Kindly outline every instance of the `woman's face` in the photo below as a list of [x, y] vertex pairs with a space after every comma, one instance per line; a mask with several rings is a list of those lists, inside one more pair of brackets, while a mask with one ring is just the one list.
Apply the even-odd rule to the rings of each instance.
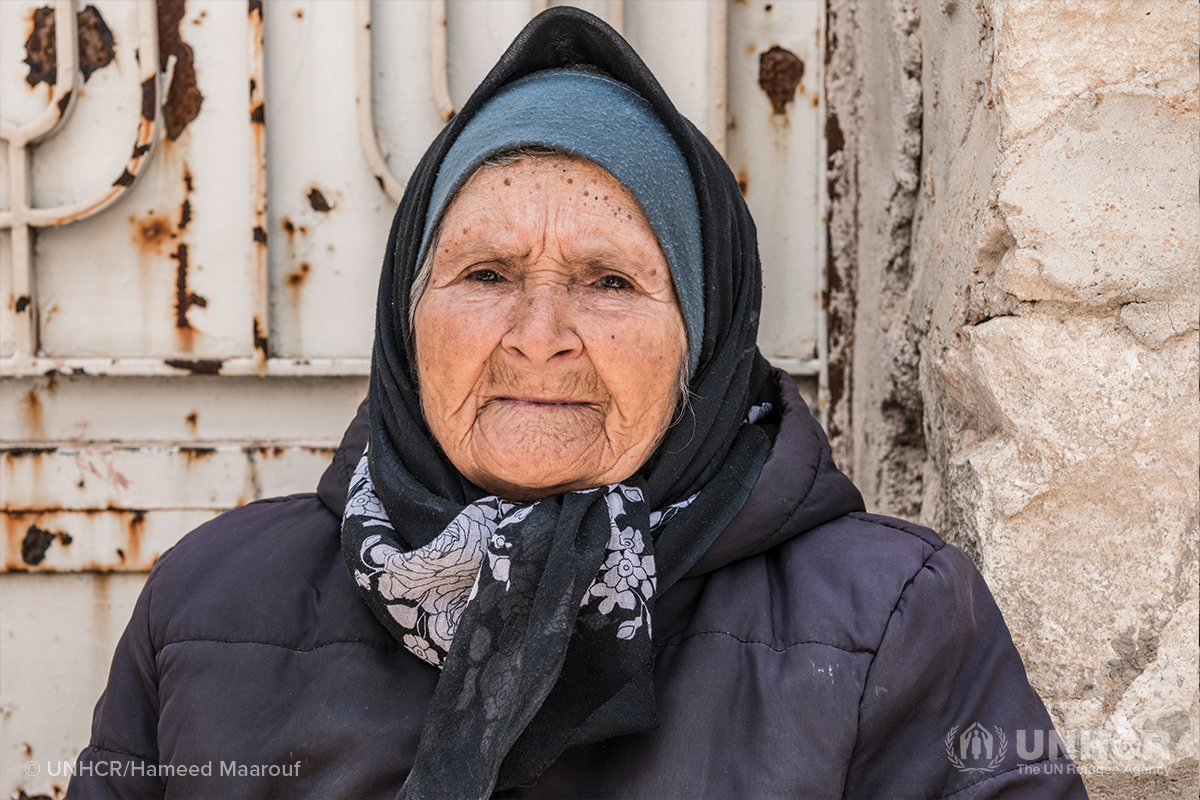
[[588, 161], [564, 155], [527, 158], [505, 167], [486, 167], [477, 172], [458, 194], [444, 216], [429, 283], [416, 308], [414, 322], [422, 407], [432, 433], [456, 468], [482, 489], [510, 500], [529, 501], [555, 493], [611, 484], [630, 477], [655, 450], [676, 408], [678, 377], [686, 351], [686, 334], [665, 259], [653, 231], [632, 195], [604, 170]]

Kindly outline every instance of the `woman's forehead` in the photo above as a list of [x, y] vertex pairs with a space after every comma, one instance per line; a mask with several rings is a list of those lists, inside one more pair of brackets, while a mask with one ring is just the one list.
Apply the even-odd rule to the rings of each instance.
[[[626, 200], [636, 206], [637, 202], [630, 191], [604, 168], [586, 159], [565, 153], [552, 153], [525, 156], [515, 161], [498, 165], [483, 164], [460, 189], [451, 205], [458, 202], [463, 194], [474, 187], [489, 186], [494, 191], [500, 186], [511, 187], [515, 184], [523, 190], [533, 192], [561, 189], [564, 194], [590, 198], [612, 196]], [[604, 194], [596, 195], [595, 189], [600, 189]]]
[[483, 246], [495, 249], [511, 247], [528, 249], [529, 235], [555, 234], [572, 237], [574, 248], [602, 255], [604, 250], [653, 247], [659, 260], [662, 254], [653, 230], [633, 195], [602, 168], [585, 160], [568, 156], [548, 156], [524, 159], [509, 165], [484, 167], [471, 178], [455, 198], [445, 216], [438, 254], [448, 247]]

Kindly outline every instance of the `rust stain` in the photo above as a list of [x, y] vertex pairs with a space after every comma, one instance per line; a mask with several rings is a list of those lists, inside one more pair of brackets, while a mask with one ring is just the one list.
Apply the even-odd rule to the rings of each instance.
[[210, 447], [185, 447], [179, 447], [180, 452], [185, 456], [187, 465], [190, 466], [194, 461], [207, 459], [215, 453], [217, 449]]
[[298, 267], [294, 272], [288, 274], [286, 278], [286, 282], [291, 288], [296, 289], [301, 288], [311, 270], [310, 265], [306, 262], [301, 262]]
[[253, 344], [255, 349], [260, 351], [264, 358], [268, 357], [269, 344], [268, 339], [261, 322], [257, 315], [253, 318]]
[[112, 609], [112, 603], [110, 585], [107, 574], [95, 575], [92, 581], [93, 593], [92, 611], [94, 628], [99, 639], [104, 640], [104, 634], [108, 631], [109, 623], [107, 612]]
[[185, 162], [183, 174], [183, 179], [186, 192], [189, 194], [194, 191], [194, 180], [189, 168]]
[[156, 117], [156, 87], [154, 78], [147, 78], [141, 85], [142, 90], [141, 113], [143, 120], [153, 122]]
[[189, 123], [198, 116], [204, 98], [197, 85], [193, 50], [182, 38], [180, 26], [185, 13], [185, 0], [157, 0], [160, 70], [165, 71], [169, 56], [174, 55], [176, 60], [173, 78], [165, 105], [165, 123], [167, 138], [172, 141], [177, 139]]
[[268, 356], [266, 333], [262, 321], [265, 317], [267, 302], [268, 265], [267, 256], [269, 222], [267, 215], [268, 196], [266, 171], [265, 108], [263, 93], [263, 83], [265, 64], [264, 50], [265, 46], [262, 0], [248, 0], [247, 10], [250, 33], [250, 73], [248, 77], [248, 95], [252, 136], [254, 145], [254, 224], [251, 237], [255, 243], [255, 253], [252, 331], [253, 346], [259, 355], [258, 368], [265, 368]]
[[[194, 331], [187, 317], [188, 310], [193, 306], [207, 307], [207, 300], [203, 297], [192, 292], [188, 288], [188, 244], [180, 243], [175, 252], [169, 256], [177, 262], [176, 279], [176, 294], [175, 311], [177, 331]], [[191, 350], [191, 335], [183, 337], [186, 345], [184, 349]]]
[[135, 177], [128, 168], [125, 168], [122, 173], [111, 185], [115, 187], [128, 187], [134, 182]]
[[748, 194], [749, 177], [747, 169], [743, 168], [737, 174], [737, 182], [741, 195], [745, 198]]
[[34, 524], [29, 526], [21, 544], [21, 556], [24, 563], [31, 566], [37, 566], [45, 559], [46, 553], [51, 544], [57, 539], [56, 534], [47, 530], [38, 527]]
[[[37, 8], [33, 13], [32, 30], [25, 44], [27, 56], [23, 62], [30, 67], [25, 80], [31, 87], [43, 82], [53, 86], [57, 79], [57, 60], [54, 11], [50, 6]], [[111, 63], [115, 56], [115, 42], [112, 32], [95, 6], [90, 4], [77, 13], [78, 63], [85, 82], [90, 78], [91, 74]], [[68, 100], [69, 94], [59, 104], [60, 114]]]
[[18, 313], [23, 313], [30, 307], [30, 299], [28, 295], [22, 295], [16, 299], [15, 306], [15, 311]]
[[68, 91], [63, 94], [57, 105], [60, 117], [67, 112], [65, 111], [69, 105], [72, 94], [72, 91]]
[[17, 560], [14, 564], [13, 557], [20, 551], [24, 533], [22, 529], [23, 521], [23, 515], [21, 516], [5, 513], [0, 515], [3, 522], [6, 544], [5, 552], [10, 556], [4, 566], [4, 570], [15, 571], [27, 571], [27, 566]]
[[288, 217], [284, 216], [281, 221], [281, 225], [282, 227], [289, 237], [290, 240], [294, 234], [296, 229], [294, 225]]
[[190, 200], [186, 199], [182, 202], [180, 209], [180, 213], [178, 225], [178, 230], [181, 232], [185, 230], [190, 223], [192, 216]]
[[32, 457], [40, 457], [50, 453], [58, 452], [56, 447], [22, 447], [6, 448], [1, 451], [6, 459], [10, 459]]
[[79, 65], [86, 83], [92, 73], [110, 64], [115, 57], [114, 36], [95, 6], [89, 5], [77, 14]]
[[213, 359], [187, 360], [181, 359], [165, 359], [163, 363], [174, 368], [187, 371], [194, 375], [219, 375], [224, 361]]
[[22, 403], [22, 412], [28, 439], [44, 439], [44, 412], [43, 405], [35, 389], [30, 389]]
[[[1, 514], [9, 557], [0, 569], [9, 572], [58, 572], [55, 568], [43, 563], [49, 548], [54, 542], [65, 548], [72, 546], [75, 537], [65, 531], [49, 530], [52, 526], [41, 520], [65, 512], [60, 507], [7, 509]], [[146, 511], [110, 505], [104, 508], [94, 508], [71, 511], [91, 518], [105, 516], [119, 518], [127, 531], [126, 541], [116, 551], [120, 564], [90, 562], [71, 567], [72, 572], [109, 573], [122, 570], [145, 570], [152, 567], [158, 556], [153, 554], [142, 564]]]
[[197, 430], [198, 418], [198, 412], [192, 410], [185, 418], [185, 422], [191, 429], [194, 434]]
[[313, 187], [307, 196], [310, 205], [315, 212], [328, 213], [333, 207], [328, 201], [325, 196], [317, 187]]
[[[831, 112], [826, 116], [825, 127], [825, 136], [827, 143], [827, 155], [831, 158], [844, 148], [845, 139], [836, 113]], [[832, 161], [830, 165], [832, 172]]]
[[54, 10], [48, 6], [37, 8], [33, 13], [33, 28], [25, 43], [27, 55], [23, 62], [29, 66], [29, 72], [25, 79], [29, 86], [33, 87], [42, 81], [51, 86], [56, 83], [57, 73]]
[[770, 100], [774, 114], [781, 115], [786, 114], [786, 105], [793, 100], [797, 88], [802, 80], [805, 69], [804, 62], [792, 52], [779, 46], [774, 46], [760, 56], [760, 65], [759, 84]]
[[169, 219], [161, 215], [156, 215], [139, 220], [132, 219], [135, 229], [134, 241], [143, 252], [162, 255], [162, 245], [176, 237]]
[[145, 527], [145, 512], [141, 510], [133, 510], [131, 519], [128, 524], [128, 560], [136, 565], [140, 560], [142, 543]]

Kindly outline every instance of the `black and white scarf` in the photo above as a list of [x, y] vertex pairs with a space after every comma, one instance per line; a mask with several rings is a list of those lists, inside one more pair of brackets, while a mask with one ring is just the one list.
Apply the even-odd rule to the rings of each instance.
[[[762, 289], [754, 226], [729, 167], [706, 139], [678, 112], [633, 50], [602, 21], [578, 9], [558, 6], [540, 14], [522, 33], [417, 165], [395, 217], [381, 274], [369, 395], [370, 444], [354, 476], [342, 528], [342, 554], [364, 600], [397, 641], [441, 672], [402, 798], [484, 798], [494, 791], [533, 782], [568, 746], [656, 728], [651, 632], [655, 599], [686, 574], [744, 504], [765, 460], [771, 442], [750, 408], [773, 399], [768, 366], [755, 348]], [[700, 210], [704, 263], [704, 331], [698, 367], [690, 380], [692, 403], [639, 473], [619, 484], [551, 496], [532, 503], [511, 503], [491, 497], [465, 479], [441, 452], [423, 420], [408, 328], [409, 294], [433, 184], [442, 159], [467, 121], [502, 86], [539, 69], [596, 68], [636, 90], [660, 116], [688, 163]]]
[[[356, 565], [352, 566], [357, 585], [390, 615], [389, 630], [410, 652], [439, 669], [444, 666], [465, 609], [481, 590], [488, 592], [494, 584], [505, 593], [528, 584], [522, 523], [536, 507], [534, 503], [510, 503], [492, 495], [466, 505], [450, 524], [426, 546], [411, 550], [400, 549], [387, 513], [375, 492], [365, 452], [355, 471], [343, 521], [343, 529], [363, 532]], [[696, 496], [645, 515], [645, 496], [639, 487], [620, 483], [574, 493], [601, 497], [608, 511], [609, 529], [599, 572], [580, 598], [580, 620], [592, 630], [609, 629], [618, 640], [632, 640], [644, 629], [644, 636], [652, 638], [650, 610], [658, 579], [649, 536], [694, 501]]]

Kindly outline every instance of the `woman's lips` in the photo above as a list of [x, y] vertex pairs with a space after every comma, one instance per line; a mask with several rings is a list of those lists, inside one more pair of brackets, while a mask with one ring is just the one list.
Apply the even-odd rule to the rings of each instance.
[[582, 400], [551, 398], [527, 398], [504, 397], [496, 399], [499, 402], [519, 406], [556, 407], [580, 407], [589, 406], [592, 404]]

